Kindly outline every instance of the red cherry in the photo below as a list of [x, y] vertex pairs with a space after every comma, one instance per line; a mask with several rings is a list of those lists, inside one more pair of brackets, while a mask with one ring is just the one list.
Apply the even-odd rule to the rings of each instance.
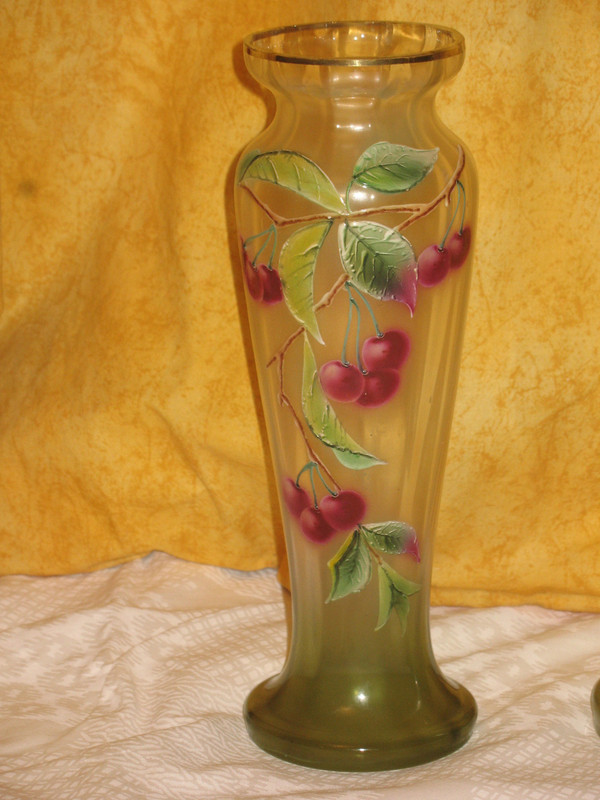
[[426, 248], [420, 255], [418, 259], [418, 281], [422, 286], [429, 287], [439, 284], [446, 276], [450, 268], [450, 253], [445, 247], [441, 249], [435, 244]]
[[365, 340], [362, 349], [362, 357], [363, 363], [367, 370], [372, 371], [386, 368], [399, 369], [407, 359], [410, 349], [410, 338], [406, 332], [399, 330], [392, 329], [385, 332], [380, 336], [374, 336]]
[[252, 264], [247, 254], [244, 252], [244, 274], [249, 293], [252, 298], [258, 302], [262, 301], [263, 295], [263, 284], [259, 273], [255, 267]]
[[397, 391], [400, 385], [400, 374], [397, 370], [391, 369], [383, 369], [370, 372], [365, 376], [365, 387], [364, 391], [357, 401], [358, 404], [365, 407], [377, 407], [383, 405], [391, 399]]
[[462, 231], [456, 231], [448, 241], [446, 246], [450, 256], [450, 267], [453, 269], [459, 269], [464, 263], [469, 253], [471, 241], [471, 230], [469, 226], [465, 226]]
[[328, 495], [323, 498], [320, 503], [320, 509], [325, 520], [331, 527], [338, 531], [348, 530], [352, 529], [364, 518], [366, 511], [366, 503], [362, 496], [357, 492], [350, 490], [345, 490], [334, 496]]
[[259, 264], [258, 271], [263, 289], [262, 302], [269, 305], [280, 302], [283, 298], [282, 286], [278, 271], [274, 268], [270, 269], [264, 264]]
[[303, 533], [310, 541], [317, 542], [324, 542], [331, 538], [335, 532], [333, 528], [324, 518], [319, 508], [315, 508], [313, 505], [304, 509], [301, 514], [299, 520], [300, 526]]
[[339, 360], [325, 363], [319, 370], [319, 375], [322, 387], [328, 397], [333, 400], [346, 403], [355, 401], [362, 395], [365, 380], [363, 374], [354, 364], [344, 364]]
[[282, 486], [282, 493], [285, 505], [293, 517], [299, 518], [303, 510], [311, 505], [311, 500], [308, 494], [303, 488], [299, 486], [290, 478], [286, 478]]

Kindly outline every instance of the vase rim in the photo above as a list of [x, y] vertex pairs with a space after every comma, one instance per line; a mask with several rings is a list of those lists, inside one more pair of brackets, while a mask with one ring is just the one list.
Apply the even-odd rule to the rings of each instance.
[[[243, 41], [246, 54], [261, 59], [295, 64], [333, 66], [372, 66], [426, 62], [461, 55], [464, 51], [464, 36], [453, 28], [426, 23], [377, 20], [337, 20], [322, 22], [285, 26], [255, 32], [245, 37]], [[376, 53], [368, 53], [365, 49], [365, 39], [369, 33], [371, 37], [379, 32], [394, 36], [395, 40], [388, 43]], [[345, 50], [338, 48], [335, 52], [336, 35], [355, 31], [349, 46], [345, 41]], [[324, 44], [330, 51], [313, 52], [310, 48], [311, 44]], [[357, 42], [353, 53], [352, 41]]]

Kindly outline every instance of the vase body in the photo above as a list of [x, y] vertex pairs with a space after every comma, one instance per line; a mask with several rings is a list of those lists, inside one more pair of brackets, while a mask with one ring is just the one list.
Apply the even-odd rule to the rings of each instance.
[[235, 191], [236, 213], [250, 329], [285, 530], [292, 598], [292, 627], [289, 650], [282, 672], [254, 688], [243, 709], [250, 737], [262, 748], [278, 757], [305, 765], [332, 770], [382, 770], [422, 763], [449, 753], [466, 742], [476, 719], [476, 705], [467, 690], [442, 675], [432, 653], [429, 629], [429, 599], [434, 535], [456, 387], [470, 276], [477, 194], [475, 169], [465, 147], [440, 121], [433, 107], [437, 90], [460, 69], [464, 55], [463, 38], [456, 32], [425, 25], [378, 22], [300, 26], [257, 34], [245, 40], [245, 60], [250, 73], [276, 97], [273, 122], [244, 150], [238, 166]]

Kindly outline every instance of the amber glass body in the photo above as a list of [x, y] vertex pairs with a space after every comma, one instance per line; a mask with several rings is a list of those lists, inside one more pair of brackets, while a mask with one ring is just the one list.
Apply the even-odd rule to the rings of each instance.
[[[466, 263], [436, 287], [419, 287], [415, 313], [399, 302], [372, 302], [381, 329], [395, 328], [410, 331], [411, 351], [395, 401], [374, 410], [349, 403], [336, 409], [343, 426], [385, 462], [385, 468], [342, 470], [328, 451], [321, 457], [344, 488], [359, 492], [367, 501], [369, 519], [407, 521], [418, 533], [420, 562], [401, 554], [385, 557], [392, 567], [421, 588], [412, 596], [405, 628], [394, 612], [386, 624], [376, 631], [378, 590], [375, 578], [361, 591], [328, 603], [332, 576], [328, 567], [346, 533], [321, 544], [306, 539], [282, 499], [281, 507], [290, 569], [293, 617], [289, 651], [282, 671], [253, 689], [243, 710], [250, 737], [263, 749], [283, 759], [318, 768], [338, 770], [385, 770], [417, 764], [445, 755], [466, 743], [476, 719], [476, 703], [465, 688], [443, 676], [432, 654], [429, 625], [429, 599], [434, 535], [456, 389], [471, 267], [472, 248]], [[357, 157], [375, 143], [385, 141], [420, 149], [439, 149], [435, 170], [406, 196], [406, 202], [424, 204], [441, 192], [463, 158], [460, 179], [465, 192], [467, 222], [474, 233], [477, 197], [476, 172], [467, 149], [442, 123], [434, 107], [437, 90], [458, 72], [464, 59], [464, 42], [457, 32], [426, 25], [377, 22], [302, 26], [257, 34], [245, 41], [245, 61], [252, 76], [275, 97], [276, 109], [270, 125], [248, 145], [240, 163], [253, 152], [297, 151], [321, 167], [353, 210], [399, 201], [375, 195], [357, 182], [347, 189]], [[294, 478], [307, 458], [305, 437], [301, 433], [302, 336], [285, 350], [285, 370], [279, 369], [276, 356], [299, 325], [283, 302], [267, 307], [247, 296], [253, 347], [276, 479]], [[311, 202], [265, 181], [252, 187], [255, 196], [236, 186], [236, 209], [240, 241], [266, 226], [265, 206], [284, 219], [305, 218], [316, 210]], [[318, 316], [323, 343], [312, 343], [319, 363], [340, 357], [347, 321], [347, 301], [342, 291]], [[444, 201], [405, 231], [417, 253], [443, 238], [454, 210]], [[340, 276], [338, 237], [330, 233], [321, 249], [315, 276], [314, 298], [321, 298]], [[374, 217], [384, 224], [397, 224], [398, 218], [394, 211]], [[296, 419], [282, 400], [282, 384], [286, 398], [296, 410]], [[344, 221], [334, 214], [333, 227]]]

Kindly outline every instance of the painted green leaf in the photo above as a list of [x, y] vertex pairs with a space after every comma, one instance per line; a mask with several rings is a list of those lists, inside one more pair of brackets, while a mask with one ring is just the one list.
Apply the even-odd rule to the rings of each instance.
[[322, 221], [296, 230], [285, 243], [281, 251], [279, 262], [279, 270], [285, 301], [290, 311], [319, 342], [324, 343], [319, 330], [314, 308], [313, 281], [316, 261], [323, 243], [331, 226], [332, 221]]
[[369, 147], [359, 158], [354, 168], [353, 175], [353, 180], [368, 188], [385, 193], [393, 193], [406, 192], [422, 181], [434, 166], [439, 152], [438, 148], [422, 150], [386, 142], [379, 142]]
[[343, 201], [329, 177], [312, 161], [306, 157], [296, 152], [283, 150], [263, 153], [257, 155], [245, 165], [245, 169], [240, 172], [239, 182], [243, 182], [253, 179], [269, 182], [284, 187], [329, 210], [339, 213], [344, 213], [346, 209]]
[[[416, 299], [416, 285], [417, 265], [414, 251], [410, 242], [398, 232], [382, 224], [370, 221], [346, 222], [339, 229], [339, 249], [343, 267], [352, 280], [358, 287], [377, 299], [388, 300], [392, 299], [407, 303], [413, 312]], [[415, 291], [408, 291], [414, 285]]]
[[369, 545], [380, 552], [387, 554], [409, 554], [417, 561], [421, 561], [416, 533], [413, 527], [404, 522], [392, 521], [379, 523], [372, 523], [360, 526], [361, 531], [365, 537]]
[[238, 183], [241, 182], [243, 174], [250, 163], [260, 154], [260, 150], [253, 149], [241, 157], [237, 165], [236, 172], [236, 180]]
[[322, 442], [333, 449], [335, 455], [344, 466], [354, 470], [366, 469], [384, 463], [364, 449], [352, 439], [341, 424], [323, 391], [318, 375], [316, 361], [306, 334], [304, 340], [304, 354], [302, 392], [302, 407], [305, 419], [311, 432]]
[[403, 632], [405, 632], [410, 606], [408, 597], [420, 590], [420, 586], [402, 577], [387, 564], [381, 562], [378, 566], [379, 588], [379, 612], [377, 624], [375, 629], [378, 630], [386, 624], [393, 609], [397, 612]]
[[368, 548], [358, 531], [354, 531], [345, 541], [340, 549], [328, 563], [332, 579], [332, 586], [328, 602], [342, 598], [351, 593], [359, 592], [367, 585], [371, 577], [371, 560]]

